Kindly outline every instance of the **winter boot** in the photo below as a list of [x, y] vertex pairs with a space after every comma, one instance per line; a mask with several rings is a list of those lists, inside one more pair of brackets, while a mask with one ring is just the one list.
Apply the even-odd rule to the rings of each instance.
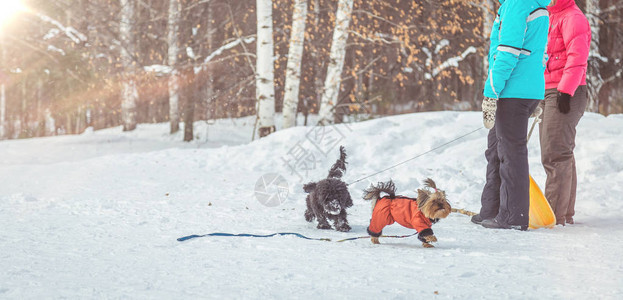
[[475, 214], [477, 215], [472, 216], [471, 221], [472, 222], [479, 225], [483, 222], [483, 219], [481, 215], [479, 214]]

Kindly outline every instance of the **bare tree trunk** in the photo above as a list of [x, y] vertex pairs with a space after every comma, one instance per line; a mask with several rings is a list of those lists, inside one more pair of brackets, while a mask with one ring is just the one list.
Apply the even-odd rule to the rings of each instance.
[[169, 5], [167, 29], [168, 57], [168, 64], [171, 70], [168, 81], [169, 105], [170, 133], [176, 133], [179, 129], [179, 74], [177, 68], [177, 64], [179, 52], [178, 40], [179, 28], [181, 5], [180, 0], [169, 0]]
[[285, 91], [283, 109], [283, 128], [287, 128], [295, 126], [297, 112], [300, 83], [301, 63], [304, 43], [305, 29], [305, 25], [307, 13], [307, 0], [296, 0], [293, 13], [292, 29], [288, 54], [287, 71], [285, 85]]
[[198, 81], [197, 75], [193, 71], [192, 66], [188, 72], [187, 71], [189, 77], [185, 79], [188, 84], [186, 88], [184, 111], [184, 136], [183, 140], [186, 142], [191, 142], [194, 138], [194, 117], [197, 100], [200, 94]]
[[52, 116], [51, 112], [49, 108], [46, 108], [45, 113], [45, 117], [44, 135], [47, 136], [51, 136], [56, 135], [56, 124], [55, 120]]
[[[87, 0], [83, 2], [82, 9], [86, 15], [84, 28], [85, 26], [87, 33], [87, 40], [91, 46], [88, 54], [92, 57], [97, 57], [98, 53], [98, 48], [100, 43], [100, 39], [97, 27], [91, 25], [91, 18], [95, 18], [96, 13], [92, 11], [92, 7], [91, 0]], [[94, 130], [97, 129], [97, 124], [99, 120], [99, 114], [97, 114], [99, 104], [101, 99], [101, 95], [95, 92], [89, 100], [90, 103], [87, 108], [88, 116], [87, 123], [87, 127], [92, 127]], [[41, 112], [41, 118], [44, 119], [44, 114], [45, 113]], [[48, 106], [46, 102], [46, 109]]]
[[[489, 40], [496, 13], [494, 10], [495, 6], [492, 0], [484, 0], [481, 8], [483, 16], [483, 39], [486, 53], [488, 53], [490, 43]], [[487, 74], [489, 66], [489, 61], [486, 55], [483, 59], [483, 70], [484, 70], [483, 74]]]
[[66, 126], [65, 133], [63, 134], [68, 135], [72, 134], [73, 131], [72, 126], [72, 119], [71, 112], [70, 114], [69, 112], [65, 114], [66, 116], [65, 122]]
[[76, 120], [75, 129], [75, 134], [79, 134], [82, 132], [83, 124], [83, 114], [82, 107], [78, 107], [78, 110], [76, 115], [75, 116], [75, 122]]
[[[319, 43], [315, 42], [313, 46], [314, 46], [314, 50], [311, 54], [313, 58], [314, 82], [315, 95], [314, 102], [307, 104], [307, 110], [310, 111], [310, 106], [315, 105], [319, 105], [322, 99], [323, 89], [322, 70], [324, 70], [324, 65], [321, 58], [319, 54], [319, 49], [315, 48], [319, 46]], [[319, 0], [314, 0], [314, 28], [319, 28], [320, 24], [320, 5]], [[305, 124], [307, 126], [307, 118]]]
[[42, 109], [43, 103], [43, 81], [41, 77], [37, 78], [36, 91], [36, 111], [35, 118], [37, 125], [36, 131], [34, 136], [39, 137], [43, 136], [44, 134], [43, 126], [45, 122]]
[[[210, 68], [206, 68], [203, 72], [205, 73], [203, 77], [205, 77], [205, 98], [206, 112], [205, 119], [208, 120], [212, 117], [211, 106], [215, 99], [213, 76], [212, 72]], [[207, 2], [207, 17], [208, 19], [206, 33], [206, 41], [207, 53], [212, 53], [214, 46], [214, 32], [218, 29], [213, 25], [214, 20], [212, 2]]]
[[194, 139], [194, 116], [198, 100], [200, 99], [202, 94], [199, 88], [201, 85], [199, 84], [201, 73], [200, 68], [195, 71], [196, 66], [200, 65], [197, 60], [197, 56], [195, 56], [195, 52], [191, 47], [197, 43], [195, 43], [197, 31], [191, 30], [192, 26], [192, 21], [186, 17], [186, 22], [183, 23], [183, 28], [190, 31], [190, 37], [184, 46], [187, 54], [186, 69], [184, 73], [183, 81], [185, 86], [183, 95], [185, 102], [183, 107], [184, 111], [183, 115], [184, 125], [184, 135], [183, 140], [188, 143]]
[[123, 128], [124, 131], [130, 131], [135, 129], [137, 125], [136, 120], [136, 102], [138, 97], [138, 93], [135, 78], [136, 70], [135, 63], [132, 57], [134, 54], [133, 25], [134, 11], [134, 0], [120, 0], [121, 8], [120, 33], [121, 45], [121, 60], [125, 73], [122, 89], [122, 105], [121, 103]]
[[28, 109], [28, 105], [27, 101], [28, 99], [27, 92], [27, 88], [29, 85], [28, 78], [23, 78], [21, 82], [21, 105], [20, 118], [19, 116], [21, 126], [21, 130], [18, 136], [24, 138], [28, 137], [29, 125], [29, 117], [30, 112]]
[[348, 37], [348, 29], [351, 17], [353, 5], [353, 0], [339, 0], [336, 18], [336, 23], [333, 35], [330, 57], [330, 62], [327, 71], [324, 87], [324, 91], [320, 106], [319, 117], [319, 122], [324, 123], [333, 123], [334, 108], [337, 105], [340, 88], [341, 78], [346, 50], [346, 44]]
[[587, 75], [587, 83], [589, 92], [589, 96], [587, 108], [587, 111], [594, 112], [599, 112], [599, 95], [601, 88], [603, 85], [603, 79], [600, 72], [600, 60], [607, 60], [607, 58], [603, 58], [600, 53], [599, 35], [600, 27], [600, 13], [599, 0], [586, 0], [586, 12], [591, 30], [591, 39]]
[[257, 10], [257, 40], [256, 77], [256, 89], [257, 111], [259, 122], [259, 127], [258, 132], [260, 137], [264, 137], [275, 131], [274, 119], [275, 107], [274, 70], [273, 55], [274, 57], [272, 13], [272, 1], [268, 0], [256, 0]]

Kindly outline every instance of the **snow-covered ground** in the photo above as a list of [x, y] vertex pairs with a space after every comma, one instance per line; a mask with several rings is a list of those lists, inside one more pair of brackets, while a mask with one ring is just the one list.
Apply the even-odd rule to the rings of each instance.
[[[266, 238], [206, 237], [178, 243], [178, 237], [215, 232], [266, 234], [276, 232], [296, 232], [312, 237], [337, 239], [365, 235], [371, 206], [361, 199], [361, 191], [372, 182], [394, 179], [401, 194], [413, 196], [423, 179], [431, 176], [446, 191], [453, 207], [478, 211], [485, 170], [486, 129], [482, 129], [439, 150], [435, 150], [408, 163], [349, 186], [355, 205], [348, 211], [352, 232], [321, 231], [303, 219], [305, 204], [302, 184], [324, 178], [338, 155], [337, 144], [345, 145], [349, 157], [345, 181], [351, 182], [425, 152], [482, 126], [479, 112], [440, 112], [403, 115], [326, 128], [301, 127], [280, 131], [264, 139], [250, 142], [253, 119], [219, 120], [214, 124], [196, 123], [199, 141], [188, 144], [181, 142], [181, 135], [169, 136], [167, 124], [141, 125], [135, 132], [122, 133], [120, 127], [78, 135], [0, 142], [0, 299], [100, 298], [159, 299], [246, 298], [412, 299], [417, 296], [466, 299], [588, 299], [621, 299], [623, 295], [623, 147], [623, 115], [604, 116], [587, 113], [579, 123], [576, 156], [579, 176], [576, 225], [524, 232], [486, 229], [469, 222], [468, 216], [453, 214], [432, 227], [439, 239], [435, 249], [424, 249], [416, 238], [381, 239], [382, 245], [373, 245], [366, 238], [342, 243], [306, 240], [290, 236]], [[282, 175], [290, 188], [286, 202], [276, 207], [265, 206], [256, 199], [257, 180], [270, 173]], [[538, 129], [529, 144], [531, 174], [542, 188], [546, 176], [539, 163]], [[393, 224], [384, 234], [409, 234], [413, 231]]]

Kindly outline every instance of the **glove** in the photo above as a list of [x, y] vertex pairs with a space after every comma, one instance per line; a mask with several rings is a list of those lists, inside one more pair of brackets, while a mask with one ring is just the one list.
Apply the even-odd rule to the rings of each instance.
[[560, 112], [564, 114], [565, 114], [569, 113], [570, 109], [570, 101], [571, 95], [566, 93], [560, 92], [558, 92], [557, 102], [557, 106]]
[[484, 127], [488, 129], [490, 129], [494, 127], [496, 115], [497, 103], [497, 99], [490, 98], [486, 96], [483, 100], [482, 104], [483, 118]]

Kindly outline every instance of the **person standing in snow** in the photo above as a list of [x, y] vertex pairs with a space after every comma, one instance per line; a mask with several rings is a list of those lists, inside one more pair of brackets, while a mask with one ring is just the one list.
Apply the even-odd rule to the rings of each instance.
[[545, 195], [552, 206], [558, 225], [573, 224], [577, 179], [574, 154], [576, 127], [586, 108], [588, 99], [588, 93], [586, 82], [587, 61], [589, 54], [591, 35], [590, 26], [586, 17], [578, 7], [573, 0], [553, 0], [548, 8], [551, 20], [549, 33], [547, 53], [549, 58], [545, 72], [545, 100], [540, 105], [543, 110], [543, 120], [539, 126], [542, 163], [547, 175], [545, 190]]
[[490, 43], [488, 77], [485, 84], [482, 108], [485, 127], [489, 129], [488, 146], [485, 155], [487, 162], [486, 181], [481, 198], [481, 212], [471, 218], [473, 222], [488, 228], [516, 229], [527, 230], [529, 218], [529, 179], [527, 141], [528, 119], [540, 101], [544, 99], [545, 84], [544, 75], [546, 60], [545, 52], [549, 25], [549, 15], [546, 7], [550, 4], [550, 0], [499, 0], [501, 4], [491, 32]]

